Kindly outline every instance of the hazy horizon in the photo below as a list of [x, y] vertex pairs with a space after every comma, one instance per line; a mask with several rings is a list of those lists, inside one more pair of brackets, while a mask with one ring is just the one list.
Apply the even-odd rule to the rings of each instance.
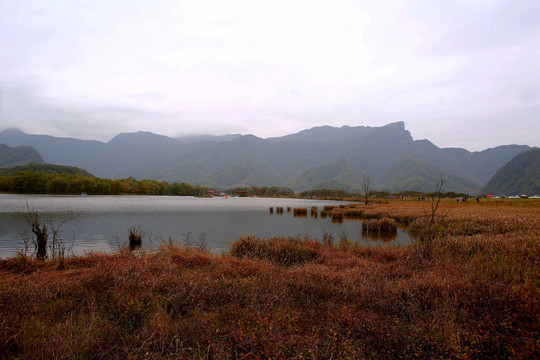
[[334, 2], [306, 1], [261, 3], [242, 0], [223, 2], [208, 0], [179, 2], [170, 0], [132, 2], [124, 0], [77, 1], [57, 0], [53, 7], [37, 0], [21, 2], [0, 2], [0, 130], [13, 127], [29, 133], [107, 141], [121, 132], [147, 131], [172, 137], [195, 135], [251, 134], [263, 138], [284, 136], [317, 126], [381, 126], [403, 120], [415, 140], [427, 139], [440, 147], [458, 147], [473, 151], [509, 144], [540, 146], [540, 5], [534, 1], [485, 0], [478, 2], [445, 0], [434, 2], [393, 0], [377, 2], [338, 0]]

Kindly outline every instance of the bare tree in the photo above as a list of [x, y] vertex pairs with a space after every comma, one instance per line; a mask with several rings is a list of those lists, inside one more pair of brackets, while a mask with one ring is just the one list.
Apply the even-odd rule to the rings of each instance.
[[435, 191], [432, 197], [431, 202], [431, 209], [430, 216], [427, 228], [424, 233], [420, 235], [420, 242], [422, 246], [423, 254], [424, 257], [431, 257], [432, 244], [435, 237], [435, 230], [437, 226], [437, 220], [436, 215], [440, 202], [444, 180], [443, 175], [441, 174], [435, 185]]
[[[51, 254], [52, 258], [63, 258], [65, 253], [65, 247], [62, 239], [60, 235], [60, 228], [66, 223], [76, 218], [76, 213], [69, 212], [62, 216], [59, 222], [54, 222], [50, 219], [49, 221], [43, 219], [38, 210], [31, 209], [27, 202], [27, 212], [23, 215], [25, 219], [32, 227], [32, 233], [36, 236], [35, 240], [32, 236], [36, 251], [36, 258], [42, 260], [47, 259], [47, 248], [49, 240], [49, 235], [52, 235], [52, 244], [50, 244]], [[25, 237], [25, 251], [26, 253], [28, 239]]]
[[360, 186], [361, 194], [365, 199], [365, 203], [367, 206], [368, 202], [368, 197], [371, 186], [373, 182], [373, 180], [369, 175], [365, 174], [363, 174], [360, 180]]
[[48, 231], [46, 224], [40, 224], [39, 214], [37, 210], [31, 210], [27, 202], [27, 212], [24, 216], [25, 220], [32, 226], [32, 232], [36, 235], [36, 239], [35, 243], [37, 250], [37, 258], [42, 260], [46, 258], [47, 253]]

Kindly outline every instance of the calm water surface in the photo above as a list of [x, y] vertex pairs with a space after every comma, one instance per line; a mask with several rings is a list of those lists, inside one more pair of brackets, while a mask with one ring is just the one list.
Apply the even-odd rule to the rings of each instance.
[[[204, 198], [161, 196], [62, 196], [36, 195], [14, 195], [0, 194], [0, 257], [5, 258], [13, 255], [24, 247], [23, 237], [31, 235], [31, 228], [24, 218], [28, 206], [39, 213], [42, 220], [59, 224], [70, 218], [60, 229], [60, 235], [65, 246], [75, 254], [82, 254], [89, 251], [111, 252], [126, 244], [130, 226], [139, 226], [146, 234], [143, 241], [143, 247], [156, 250], [163, 240], [170, 239], [179, 243], [204, 241], [210, 249], [217, 252], [228, 250], [231, 242], [244, 235], [256, 235], [262, 237], [307, 235], [320, 240], [325, 233], [332, 234], [336, 241], [342, 236], [367, 246], [376, 246], [383, 243], [380, 239], [364, 238], [361, 229], [361, 221], [347, 220], [340, 224], [332, 223], [331, 218], [295, 218], [286, 208], [318, 206], [319, 211], [326, 205], [338, 205], [344, 202], [311, 200], [259, 198]], [[396, 244], [408, 244], [411, 240], [405, 231], [399, 229], [397, 236], [391, 239]], [[284, 206], [284, 214], [269, 214], [269, 207]], [[30, 252], [34, 251], [31, 244]]]

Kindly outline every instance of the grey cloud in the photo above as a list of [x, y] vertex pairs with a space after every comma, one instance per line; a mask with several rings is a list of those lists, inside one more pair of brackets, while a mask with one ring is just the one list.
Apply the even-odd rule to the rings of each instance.
[[511, 1], [501, 1], [471, 16], [464, 15], [454, 23], [443, 29], [443, 35], [421, 49], [425, 52], [437, 54], [454, 55], [464, 52], [475, 52], [506, 48], [523, 43], [535, 43], [537, 47], [540, 34], [540, 6], [538, 2], [526, 0], [513, 0]]
[[167, 99], [167, 97], [161, 93], [157, 92], [146, 92], [144, 93], [132, 94], [128, 96], [130, 98], [143, 101], [145, 100], [149, 100], [155, 102], [162, 102]]
[[183, 48], [221, 48], [227, 46], [223, 41], [216, 39], [204, 37], [194, 36], [189, 36], [187, 37], [183, 37], [178, 40], [178, 44]]
[[2, 102], [0, 106], [0, 116], [2, 127], [15, 127], [29, 133], [43, 133], [56, 136], [64, 136], [88, 139], [107, 140], [121, 131], [139, 130], [155, 119], [164, 118], [163, 114], [131, 108], [98, 106], [94, 107], [86, 106], [64, 105], [53, 102], [42, 97], [39, 87], [28, 84], [20, 84], [16, 86], [2, 87]]
[[[421, 138], [427, 138], [439, 146], [448, 147], [463, 147], [472, 151], [478, 151], [497, 146], [513, 144], [535, 146], [540, 147], [540, 141], [537, 136], [540, 132], [540, 122], [536, 114], [540, 114], [540, 105], [530, 107], [504, 110], [489, 115], [472, 113], [459, 116], [448, 116], [444, 114], [428, 114], [418, 117], [417, 121], [406, 122], [407, 127], [416, 139]], [[431, 131], [435, 124], [439, 131], [435, 132]]]
[[[412, 0], [408, 2], [373, 2], [359, 6], [370, 15], [372, 23], [351, 47], [365, 46], [366, 56], [374, 56], [373, 64], [351, 62], [345, 73], [340, 71], [340, 56], [347, 56], [347, 51], [327, 51], [324, 40], [308, 58], [302, 39], [287, 47], [276, 41], [270, 53], [258, 53], [257, 42], [272, 39], [273, 32], [254, 33], [248, 42], [240, 41], [243, 34], [235, 31], [234, 21], [254, 18], [252, 13], [234, 13], [235, 18], [214, 20], [207, 32], [204, 8], [200, 16], [189, 18], [179, 32], [172, 31], [181, 19], [172, 17], [162, 23], [164, 7], [159, 11], [125, 2], [106, 2], [107, 6], [87, 4], [88, 10], [67, 1], [54, 9], [36, 3], [46, 16], [13, 22], [8, 16], [28, 15], [17, 2], [0, 2], [0, 83], [4, 85], [0, 108], [0, 127], [20, 127], [23, 131], [106, 140], [122, 131], [148, 130], [164, 134], [250, 132], [261, 137], [282, 135], [318, 125], [361, 125], [378, 126], [402, 120], [415, 138], [427, 138], [442, 146], [452, 145], [473, 149], [513, 142], [540, 145], [530, 134], [539, 134], [540, 78], [538, 1], [508, 1], [472, 2], [448, 0], [428, 1]], [[46, 99], [36, 83], [60, 97], [62, 93], [81, 94], [80, 106]], [[107, 85], [126, 80], [134, 89]], [[126, 100], [134, 106], [103, 106]], [[283, 40], [295, 30], [291, 28], [274, 40]], [[229, 35], [221, 37], [215, 27], [231, 27], [222, 31]], [[337, 42], [341, 33], [327, 28]], [[130, 15], [116, 17], [129, 7]], [[495, 127], [491, 135], [483, 129]], [[305, 25], [299, 16], [297, 26]], [[370, 72], [383, 75], [375, 79]], [[104, 41], [106, 46], [93, 46]]]

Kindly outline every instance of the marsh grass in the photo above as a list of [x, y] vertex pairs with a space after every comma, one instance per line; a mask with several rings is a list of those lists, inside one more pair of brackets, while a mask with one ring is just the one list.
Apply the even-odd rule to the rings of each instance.
[[393, 241], [396, 240], [397, 236], [397, 231], [396, 233], [390, 232], [376, 232], [364, 230], [362, 230], [362, 238], [370, 240], [379, 243], [379, 242], [388, 243]]
[[332, 217], [331, 220], [332, 223], [335, 224], [339, 224], [343, 223], [343, 218], [341, 217]]
[[336, 207], [338, 208], [333, 208], [331, 211], [331, 216], [332, 220], [343, 220], [343, 212], [342, 208]]
[[366, 220], [362, 221], [362, 232], [372, 232], [376, 233], [380, 232], [389, 233], [397, 233], [397, 225], [395, 221], [386, 217], [380, 219], [374, 219]]
[[131, 226], [129, 229], [129, 233], [128, 237], [129, 243], [129, 248], [133, 250], [136, 249], [140, 248], [142, 245], [143, 238], [145, 234], [140, 226]]
[[263, 239], [252, 236], [247, 236], [239, 239], [232, 244], [230, 254], [240, 259], [245, 258], [265, 260], [281, 265], [291, 266], [315, 260], [321, 256], [321, 243], [313, 239], [274, 237], [267, 239]]
[[[538, 209], [467, 206], [462, 208], [448, 207], [440, 221], [442, 230], [432, 244], [432, 258], [418, 260], [414, 246], [359, 247], [340, 236], [336, 244], [330, 233], [322, 243], [308, 238], [272, 238], [244, 237], [232, 243], [230, 254], [217, 255], [196, 247], [163, 245], [158, 252], [131, 252], [125, 248], [111, 255], [97, 253], [65, 258], [63, 270], [52, 260], [39, 261], [22, 253], [0, 262], [0, 358], [5, 359], [238, 359], [242, 358], [311, 359], [417, 358], [470, 359], [534, 359], [538, 355], [540, 268], [540, 229]], [[426, 212], [407, 203], [389, 206], [369, 205], [393, 218], [408, 213], [418, 227]]]
[[343, 216], [347, 218], [362, 218], [365, 210], [360, 208], [345, 208], [343, 212]]
[[296, 217], [306, 217], [308, 212], [307, 213], [307, 208], [303, 208], [297, 207], [298, 208], [293, 208], [293, 216]]

